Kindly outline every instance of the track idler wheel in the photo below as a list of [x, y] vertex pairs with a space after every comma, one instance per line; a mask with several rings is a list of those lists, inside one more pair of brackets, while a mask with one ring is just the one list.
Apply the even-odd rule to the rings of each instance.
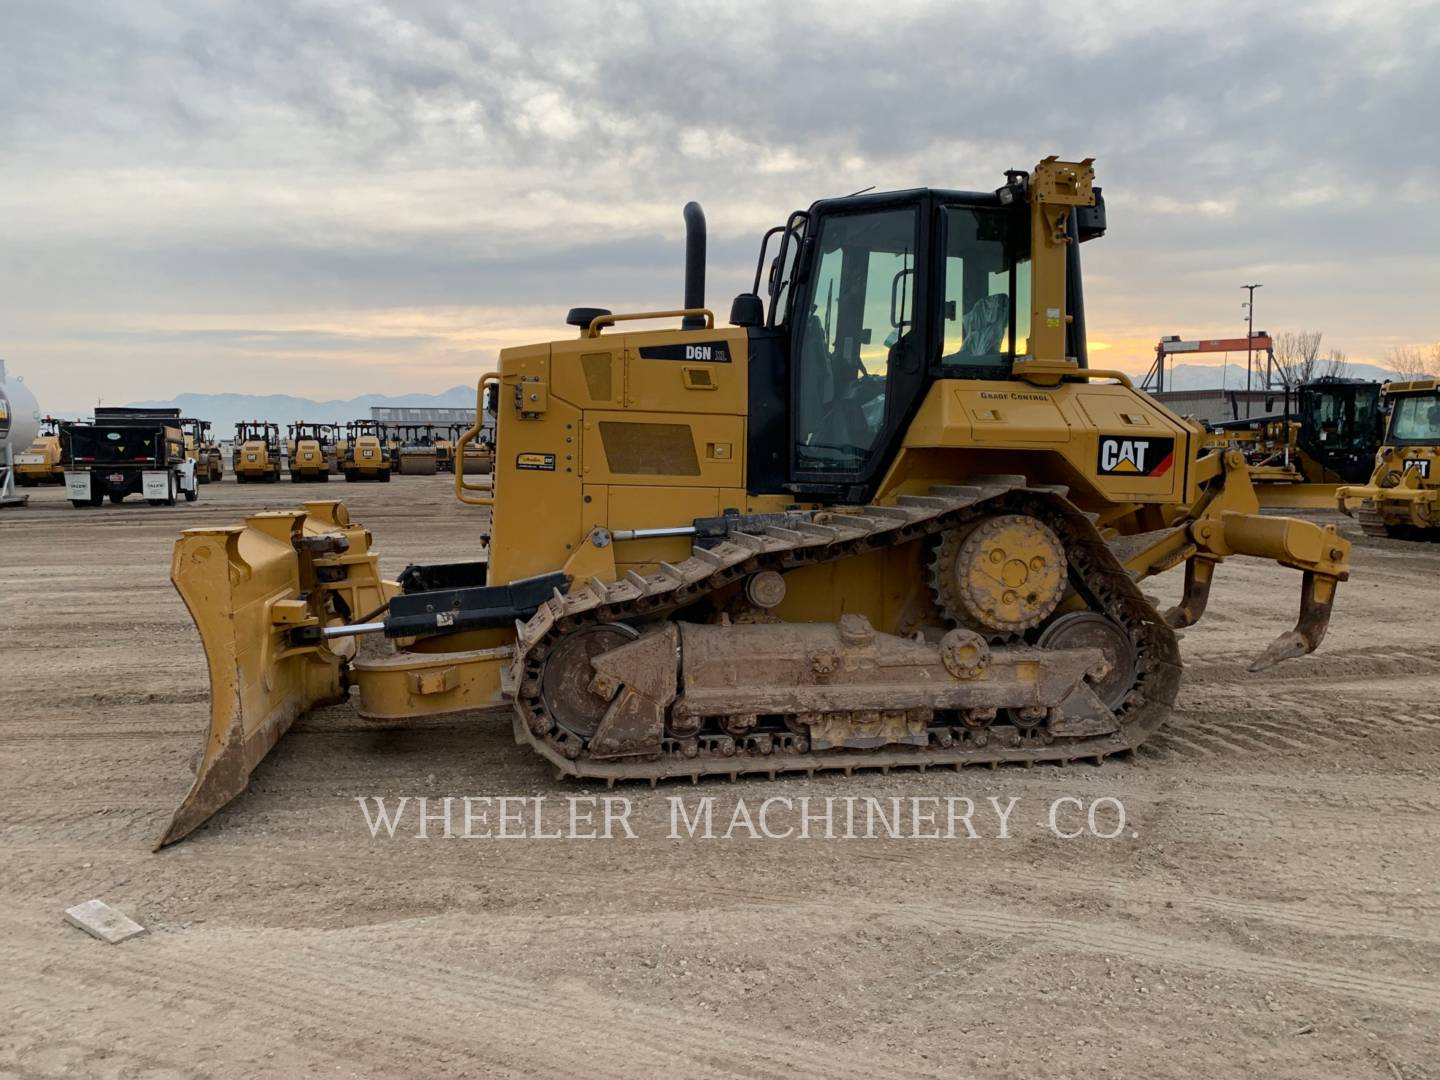
[[1055, 619], [1039, 636], [1037, 643], [1041, 648], [1055, 649], [1093, 648], [1099, 650], [1106, 659], [1108, 670], [1102, 678], [1090, 680], [1091, 689], [1110, 710], [1118, 710], [1134, 683], [1136, 676], [1136, 649], [1128, 634], [1117, 622], [1100, 613], [1076, 611], [1064, 614]]
[[591, 662], [597, 657], [638, 638], [638, 631], [621, 624], [602, 624], [581, 629], [562, 639], [548, 655], [541, 676], [541, 695], [547, 714], [565, 731], [582, 739], [593, 737], [610, 705], [611, 698], [597, 695], [591, 685], [596, 673]]

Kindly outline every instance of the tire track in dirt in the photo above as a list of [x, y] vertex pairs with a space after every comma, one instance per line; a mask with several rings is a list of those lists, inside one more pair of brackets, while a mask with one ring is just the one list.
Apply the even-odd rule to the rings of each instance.
[[1398, 642], [1396, 646], [1380, 645], [1344, 648], [1323, 644], [1311, 661], [1283, 663], [1258, 673], [1249, 672], [1248, 667], [1254, 656], [1225, 650], [1209, 651], [1202, 657], [1183, 656], [1184, 686], [1230, 686], [1259, 697], [1273, 687], [1364, 678], [1406, 680], [1418, 676], [1440, 676], [1440, 659], [1433, 654], [1413, 650]]
[[[453, 1054], [453, 1044], [394, 1031], [374, 1014], [357, 1026], [357, 1013], [313, 1007], [303, 995], [294, 1001], [272, 1002], [265, 997], [267, 987], [243, 982], [236, 966], [232, 964], [227, 978], [196, 975], [194, 963], [164, 964], [132, 956], [124, 964], [96, 973], [54, 966], [23, 971], [27, 986], [63, 1002], [79, 998], [103, 1000], [108, 1008], [134, 1014], [137, 1002], [140, 1022], [154, 1025], [156, 1016], [177, 1008], [182, 1014], [199, 1015], [212, 1024], [223, 1018], [225, 1040], [233, 1033], [243, 1034], [245, 1044], [264, 1044], [303, 1020], [306, 1025], [304, 1036], [279, 1036], [303, 1043], [308, 1053], [313, 1039], [327, 1046], [326, 1056], [364, 1074], [378, 1056], [395, 1049], [388, 1040], [404, 1043], [411, 1054]], [[527, 1074], [561, 1077], [563, 1073], [526, 1069]], [[107, 1054], [111, 1044], [92, 1049]], [[183, 1075], [197, 1075], [192, 1065]], [[373, 1034], [384, 1028], [384, 1040]], [[410, 1075], [408, 1064], [400, 1075]], [[346, 1022], [337, 1028], [337, 1018]]]
[[1388, 715], [1357, 718], [1334, 716], [1310, 719], [1298, 699], [1290, 702], [1282, 696], [1272, 697], [1265, 707], [1226, 708], [1210, 703], [1186, 706], [1135, 752], [1152, 755], [1161, 763], [1170, 755], [1192, 760], [1208, 758], [1261, 755], [1305, 756], [1340, 749], [1351, 751], [1365, 742], [1381, 746], [1422, 738], [1427, 739], [1440, 732], [1440, 715], [1409, 708], [1392, 710]]
[[[27, 980], [24, 998], [9, 1009], [9, 1030], [0, 1037], [0, 1076], [9, 1076], [5, 1068], [13, 1065], [20, 1077], [81, 1076], [91, 1080], [162, 1080], [210, 1076], [208, 1054], [223, 1058], [221, 1063], [244, 1068], [246, 1075], [275, 1074], [279, 1068], [308, 1072], [340, 1070], [342, 1061], [351, 1071], [370, 1063], [354, 1052], [317, 1054], [313, 1039], [292, 1048], [293, 1056], [282, 1063], [259, 1049], [275, 1042], [276, 1028], [238, 1017], [227, 1017], [226, 1031], [248, 1035], [248, 1044], [241, 1053], [222, 1053], [222, 1044], [215, 1040], [198, 1049], [188, 1045], [192, 1035], [175, 1035], [173, 994], [167, 994], [167, 1002], [148, 1007], [144, 996], [108, 997], [104, 1018], [97, 1023], [96, 1011], [79, 1003], [95, 1001], [95, 987], [80, 974], [60, 974], [52, 968], [41, 978]], [[67, 1035], [60, 1037], [46, 1033], [45, 1026], [60, 1018]], [[130, 1044], [143, 1043], [143, 1050]]]
[[[1388, 915], [1360, 909], [1341, 911], [1331, 907], [1321, 910], [1297, 906], [1283, 901], [1269, 902], [1157, 886], [1141, 882], [1091, 876], [1067, 870], [1060, 885], [1078, 894], [1109, 897], [1126, 903], [1138, 901], [1153, 906], [1172, 905], [1177, 918], [1190, 909], [1213, 912], [1288, 927], [1304, 933], [1349, 938], [1384, 938], [1401, 944], [1440, 945], [1440, 930], [1416, 929], [1414, 920], [1401, 922]], [[1006, 867], [996, 884], [1021, 882], [1037, 889], [1056, 887], [1056, 877], [1021, 867]], [[904, 863], [912, 861], [903, 856], [892, 858], [879, 854], [865, 854], [859, 857]], [[1440, 913], [1440, 904], [1428, 910]]]
[[[788, 918], [806, 925], [811, 921], [874, 921], [952, 934], [974, 933], [990, 937], [1019, 938], [1057, 949], [1116, 957], [1157, 966], [1181, 966], [1215, 975], [1273, 979], [1388, 1006], [1440, 1013], [1440, 984], [1390, 977], [1286, 957], [1256, 954], [1212, 942], [1141, 933], [1120, 924], [1088, 922], [1008, 911], [985, 911], [967, 907], [946, 908], [910, 903], [878, 903], [862, 900], [840, 902], [794, 897], [791, 903], [772, 895], [767, 902], [782, 905]], [[693, 921], [688, 913], [607, 916], [609, 924], [634, 922], [635, 932], [642, 933], [658, 919], [672, 919], [678, 926]], [[577, 932], [594, 932], [591, 917], [558, 915], [545, 919], [545, 932], [561, 932], [567, 925]], [[736, 901], [748, 912], [758, 905], [753, 895], [733, 896], [719, 888], [710, 893]]]
[[[789, 1035], [779, 1037], [704, 1015], [695, 1016], [638, 1002], [613, 1000], [577, 986], [567, 989], [563, 1006], [565, 1033], [552, 1038], [534, 1022], [554, 998], [549, 987], [484, 973], [481, 978], [413, 955], [386, 957], [369, 942], [312, 940], [295, 933], [285, 962], [246, 948], [254, 933], [206, 934], [206, 945], [153, 940], [107, 968], [107, 981], [132, 980], [130, 991], [143, 993], [149, 982], [221, 1008], [243, 1002], [248, 1013], [268, 1012], [278, 1020], [304, 1014], [318, 1024], [341, 1023], [357, 1033], [382, 1026], [387, 1034], [432, 1051], [453, 1051], [454, 1045], [430, 1034], [442, 1030], [497, 1067], [522, 1065], [526, 1074], [566, 1078], [595, 1074], [597, 1050], [608, 1049], [624, 1056], [625, 1066], [609, 1076], [660, 1075], [683, 1061], [686, 1076], [747, 1076], [759, 1080], [804, 1076], [857, 1080], [880, 1076], [940, 1076], [895, 1064], [888, 1056], [834, 1048]], [[378, 1009], [369, 1007], [378, 986], [389, 989]], [[210, 960], [202, 965], [193, 953], [201, 948]], [[483, 1032], [474, 1022], [484, 1016]], [[533, 1052], [543, 1045], [539, 1061]]]

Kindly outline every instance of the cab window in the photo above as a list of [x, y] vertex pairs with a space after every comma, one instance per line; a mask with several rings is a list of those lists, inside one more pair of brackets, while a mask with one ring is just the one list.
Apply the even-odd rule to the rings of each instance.
[[1396, 401], [1392, 415], [1389, 441], [1416, 444], [1440, 444], [1440, 396], [1400, 396]]
[[949, 206], [943, 209], [944, 253], [941, 323], [940, 374], [945, 377], [980, 378], [1005, 378], [1016, 355], [1028, 352], [1031, 276], [1028, 255], [1028, 238], [1022, 235], [1023, 218], [1013, 212], [996, 208]]

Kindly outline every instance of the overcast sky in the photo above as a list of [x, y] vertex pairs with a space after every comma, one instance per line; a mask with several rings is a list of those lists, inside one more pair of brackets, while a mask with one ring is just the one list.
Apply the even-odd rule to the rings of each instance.
[[699, 198], [711, 223], [709, 302], [723, 314], [751, 275], [760, 232], [813, 199], [873, 186], [995, 188], [1005, 167], [1029, 168], [1044, 154], [1096, 157], [1111, 233], [1085, 249], [1092, 362], [1142, 370], [1159, 335], [1228, 336], [1243, 332], [1240, 284], [1258, 280], [1257, 329], [1317, 328], [1353, 359], [1383, 361], [1391, 345], [1440, 338], [1440, 4], [1377, 0], [1308, 4], [1234, 2], [772, 3], [741, 7], [680, 3], [221, 2], [0, 0], [0, 354], [54, 410], [195, 391], [290, 392], [315, 397], [439, 390], [476, 379], [503, 345], [569, 335], [562, 316], [575, 303], [631, 310], [675, 305], [681, 297], [681, 204]]

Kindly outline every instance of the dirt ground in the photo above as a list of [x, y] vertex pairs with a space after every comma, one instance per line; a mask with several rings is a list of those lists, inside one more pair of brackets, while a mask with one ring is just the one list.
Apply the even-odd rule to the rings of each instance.
[[[1295, 616], [1300, 577], [1237, 559], [1222, 568], [1206, 620], [1183, 640], [1188, 678], [1172, 723], [1132, 759], [1067, 767], [843, 776], [600, 792], [564, 783], [513, 741], [507, 718], [484, 714], [381, 730], [336, 707], [302, 720], [254, 775], [249, 791], [194, 837], [157, 855], [149, 849], [190, 781], [188, 762], [201, 742], [208, 691], [200, 647], [168, 579], [169, 545], [180, 527], [237, 522], [247, 508], [290, 506], [320, 493], [345, 499], [375, 534], [384, 568], [473, 555], [483, 518], [449, 498], [445, 479], [401, 477], [389, 485], [207, 486], [196, 505], [72, 510], [59, 489], [36, 492], [27, 508], [0, 515], [0, 1077], [472, 1076], [703, 1076], [1308, 1077], [1440, 1078], [1440, 634], [1436, 628], [1440, 546], [1366, 540], [1346, 521], [1355, 563], [1321, 653], [1253, 677], [1245, 662]], [[628, 796], [635, 839], [418, 839], [412, 823], [372, 839], [357, 797]], [[971, 797], [978, 839], [722, 839], [737, 799], [823, 798]], [[1044, 824], [1053, 802], [1120, 799], [1127, 819], [1119, 837], [1059, 839]], [[61, 923], [64, 907], [98, 896], [147, 925], [149, 935], [110, 948]], [[716, 840], [669, 838], [670, 798], [715, 798]], [[1018, 800], [1004, 839], [987, 799]], [[1065, 802], [1057, 822], [1069, 831], [1086, 818]], [[1112, 831], [1114, 805], [1102, 803], [1098, 831]], [[1151, 587], [1171, 599], [1177, 576]]]

